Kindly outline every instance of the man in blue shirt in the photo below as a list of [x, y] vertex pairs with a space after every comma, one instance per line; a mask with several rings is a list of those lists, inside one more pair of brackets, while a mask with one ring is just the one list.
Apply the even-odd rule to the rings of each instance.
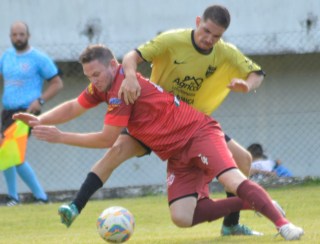
[[[30, 46], [28, 41], [30, 36], [29, 29], [26, 23], [19, 21], [12, 24], [10, 32], [10, 36], [13, 47], [6, 50], [0, 58], [0, 74], [3, 78], [4, 83], [2, 100], [3, 108], [1, 119], [1, 130], [2, 134], [13, 122], [12, 115], [18, 111], [24, 111], [35, 114], [39, 114], [44, 103], [56, 95], [63, 86], [63, 82], [59, 76], [59, 72], [53, 61], [45, 54]], [[32, 192], [36, 201], [41, 202], [48, 202], [47, 196], [37, 179], [37, 178], [29, 163], [26, 161], [17, 166], [8, 168], [4, 172], [8, 190], [8, 200], [7, 205], [12, 206], [19, 203], [19, 197], [17, 192], [16, 171], [24, 182], [28, 185]], [[44, 80], [50, 81], [48, 87], [42, 92]]]

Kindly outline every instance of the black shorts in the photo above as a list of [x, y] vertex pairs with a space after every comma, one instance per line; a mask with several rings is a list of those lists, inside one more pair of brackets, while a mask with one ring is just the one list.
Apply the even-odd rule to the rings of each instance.
[[142, 155], [136, 157], [142, 157], [146, 155], [150, 155], [152, 151], [149, 147], [142, 142], [135, 138], [131, 135], [130, 134], [126, 128], [124, 128], [121, 132], [122, 135], [128, 135], [130, 136], [140, 143], [140, 144], [146, 151], [146, 153]]
[[228, 143], [232, 138], [225, 134], [225, 141]]
[[14, 121], [12, 118], [13, 114], [20, 112], [24, 112], [27, 110], [23, 109], [11, 110], [7, 110], [3, 109], [1, 115], [1, 133], [2, 133], [15, 122]]
[[[3, 109], [1, 115], [1, 133], [3, 134], [6, 129], [12, 125], [12, 124], [16, 121], [12, 119], [13, 114], [20, 112], [24, 112], [27, 110], [25, 109], [7, 110]], [[31, 129], [30, 127], [29, 130], [29, 134], [30, 136]], [[38, 115], [41, 113], [39, 112], [34, 115]]]

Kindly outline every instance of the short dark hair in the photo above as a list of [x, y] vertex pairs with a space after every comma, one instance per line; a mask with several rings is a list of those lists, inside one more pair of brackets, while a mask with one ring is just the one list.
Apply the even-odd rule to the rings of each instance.
[[208, 19], [217, 24], [220, 26], [224, 27], [224, 29], [227, 29], [229, 26], [231, 19], [230, 14], [227, 8], [223, 6], [219, 5], [212, 5], [208, 7], [207, 7], [204, 12], [202, 17], [205, 22]]
[[97, 60], [102, 63], [107, 64], [111, 61], [109, 60], [115, 59], [115, 57], [111, 50], [102, 44], [91, 44], [93, 45], [89, 45], [81, 54], [79, 58], [79, 62], [82, 64], [91, 62], [92, 61]]
[[268, 158], [264, 155], [264, 151], [262, 145], [258, 143], [254, 143], [249, 146], [248, 147], [247, 149], [251, 154], [254, 158]]

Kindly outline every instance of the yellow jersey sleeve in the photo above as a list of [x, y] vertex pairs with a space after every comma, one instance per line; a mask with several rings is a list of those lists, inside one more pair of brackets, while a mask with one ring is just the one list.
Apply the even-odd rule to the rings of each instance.
[[186, 102], [205, 114], [210, 115], [222, 102], [226, 97], [230, 91], [227, 87], [232, 78], [240, 78], [245, 79], [250, 72], [262, 70], [259, 66], [243, 54], [234, 46], [221, 40], [215, 44], [211, 52], [205, 53], [197, 48], [192, 37], [193, 33], [192, 29], [181, 29], [162, 33], [150, 41], [142, 45], [137, 49], [145, 60], [152, 63], [151, 81], [163, 87], [166, 91], [174, 93], [177, 97]]

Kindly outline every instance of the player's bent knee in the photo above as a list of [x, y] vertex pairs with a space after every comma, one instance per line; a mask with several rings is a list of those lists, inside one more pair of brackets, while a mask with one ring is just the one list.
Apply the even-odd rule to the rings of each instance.
[[108, 157], [113, 159], [117, 161], [123, 161], [128, 159], [136, 155], [135, 150], [135, 148], [131, 148], [127, 146], [123, 143], [118, 143], [120, 144], [115, 144], [110, 148], [109, 149], [106, 155]]
[[242, 174], [240, 173], [239, 169], [231, 169], [227, 171], [226, 171], [218, 177], [218, 181], [223, 185], [226, 190], [227, 191], [236, 195], [238, 186], [245, 180], [246, 180], [246, 177]]
[[124, 158], [124, 160], [131, 158], [131, 157], [144, 155], [146, 153], [146, 149], [142, 146], [140, 142], [139, 142], [134, 138], [128, 135], [121, 135], [116, 142], [110, 149], [111, 150], [116, 154], [118, 154], [118, 158], [120, 156]]
[[191, 194], [193, 195], [188, 195], [184, 197], [180, 198], [177, 199], [170, 202], [170, 211], [172, 222], [177, 226], [183, 228], [190, 227], [192, 226], [194, 211], [196, 207], [197, 203], [197, 197], [195, 197], [195, 194]]
[[191, 227], [192, 225], [192, 218], [191, 218], [185, 214], [179, 214], [171, 213], [171, 219], [174, 224], [178, 227], [183, 228]]
[[107, 153], [108, 154], [111, 156], [111, 155], [114, 156], [121, 154], [119, 153], [124, 153], [122, 149], [123, 147], [123, 145], [121, 144], [115, 144], [111, 147], [110, 147]]

